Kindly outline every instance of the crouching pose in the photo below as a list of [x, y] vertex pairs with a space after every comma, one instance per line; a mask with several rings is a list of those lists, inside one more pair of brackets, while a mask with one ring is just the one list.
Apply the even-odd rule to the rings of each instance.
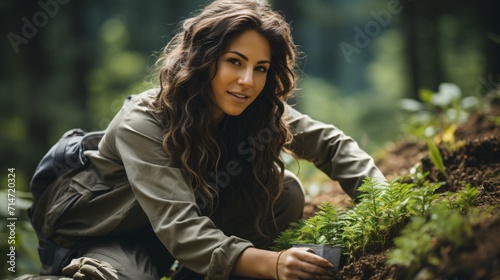
[[295, 71], [297, 50], [291, 37], [289, 24], [265, 2], [253, 0], [215, 0], [195, 16], [184, 21], [181, 30], [164, 49], [157, 63], [158, 87], [136, 95], [117, 114], [107, 128], [97, 150], [86, 151], [85, 156], [89, 163], [85, 167], [66, 172], [48, 186], [33, 210], [33, 225], [40, 237], [41, 276], [24, 276], [20, 279], [61, 279], [65, 277], [77, 279], [160, 279], [177, 259], [179, 265], [171, 279], [331, 279], [333, 265], [326, 260], [303, 249], [293, 248], [279, 253], [267, 249], [275, 237], [291, 223], [301, 218], [304, 202], [304, 195], [300, 181], [286, 169], [280, 153], [287, 152], [311, 162], [337, 182], [354, 198], [364, 178], [373, 177], [380, 181], [385, 180], [370, 156], [360, 149], [354, 140], [335, 127], [314, 120], [290, 107], [286, 102], [295, 89], [297, 75]]

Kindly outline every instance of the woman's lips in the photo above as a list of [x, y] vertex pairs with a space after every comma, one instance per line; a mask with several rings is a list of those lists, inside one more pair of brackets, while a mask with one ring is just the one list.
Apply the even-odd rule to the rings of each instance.
[[245, 103], [249, 98], [248, 96], [238, 93], [228, 92], [229, 96], [230, 94], [232, 98], [235, 102], [240, 103]]

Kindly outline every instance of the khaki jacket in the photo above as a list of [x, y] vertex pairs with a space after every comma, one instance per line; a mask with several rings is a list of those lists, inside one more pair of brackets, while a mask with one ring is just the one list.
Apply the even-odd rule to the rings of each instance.
[[[89, 237], [118, 236], [135, 232], [151, 226], [160, 241], [177, 260], [192, 270], [211, 279], [227, 279], [239, 255], [253, 244], [236, 236], [225, 236], [207, 216], [203, 216], [197, 205], [193, 191], [180, 169], [172, 166], [162, 146], [163, 129], [160, 121], [148, 106], [158, 91], [150, 89], [130, 101], [114, 118], [107, 129], [97, 151], [87, 151], [86, 155], [92, 164], [85, 170], [63, 176], [50, 186], [41, 198], [34, 217], [36, 228], [47, 238], [63, 246], [73, 246]], [[294, 140], [290, 149], [302, 158], [312, 162], [332, 179], [337, 180], [348, 194], [354, 197], [358, 187], [366, 177], [373, 177], [381, 182], [386, 180], [375, 165], [373, 159], [358, 146], [356, 142], [334, 126], [316, 121], [287, 106], [287, 121], [293, 130]]]

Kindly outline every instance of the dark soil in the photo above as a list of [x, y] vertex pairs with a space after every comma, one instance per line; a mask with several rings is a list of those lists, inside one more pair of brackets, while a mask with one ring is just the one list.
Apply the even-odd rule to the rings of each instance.
[[[455, 147], [450, 148], [443, 144], [439, 145], [440, 150], [448, 176], [448, 179], [433, 165], [428, 155], [426, 143], [422, 143], [414, 141], [404, 141], [395, 145], [389, 149], [384, 159], [376, 163], [389, 180], [397, 176], [403, 176], [408, 174], [410, 169], [417, 164], [421, 165], [424, 172], [429, 171], [428, 179], [433, 182], [446, 182], [438, 191], [443, 192], [450, 191], [455, 192], [463, 188], [467, 183], [478, 188], [480, 192], [477, 202], [482, 209], [498, 209], [500, 205], [500, 126], [495, 123], [493, 116], [500, 116], [500, 106], [496, 106], [485, 112], [479, 112], [472, 114], [468, 121], [459, 126], [455, 134]], [[452, 249], [448, 244], [437, 242], [436, 249], [442, 257], [440, 267], [433, 271], [434, 275], [440, 275], [441, 279], [500, 279], [500, 215], [494, 215], [490, 219], [486, 219], [475, 226], [473, 235], [467, 238], [466, 246]], [[348, 279], [352, 280], [373, 279], [405, 279], [403, 269], [390, 265], [386, 265], [386, 251], [363, 255], [359, 260], [342, 267], [334, 279]], [[333, 192], [324, 194], [315, 198], [306, 205], [304, 217], [310, 217], [322, 201], [330, 201], [341, 206], [346, 206], [345, 194], [341, 194], [337, 185]]]

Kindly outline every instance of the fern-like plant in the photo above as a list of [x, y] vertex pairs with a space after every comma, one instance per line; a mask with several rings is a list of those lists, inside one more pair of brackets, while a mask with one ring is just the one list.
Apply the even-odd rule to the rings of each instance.
[[[449, 254], [456, 254], [460, 247], [464, 245], [468, 237], [472, 235], [472, 226], [480, 221], [481, 219], [488, 218], [489, 214], [481, 211], [472, 211], [464, 216], [460, 213], [449, 208], [447, 204], [436, 204], [430, 210], [431, 214], [427, 217], [414, 217], [410, 223], [403, 229], [400, 237], [395, 238], [395, 242], [396, 248], [392, 250], [388, 253], [388, 264], [398, 265], [406, 269], [399, 272], [406, 279], [439, 279], [444, 275], [436, 275], [432, 272], [441, 266], [442, 258], [449, 258]], [[445, 250], [436, 248], [441, 245]], [[426, 278], [421, 277], [426, 274]]]
[[292, 223], [287, 229], [280, 233], [278, 237], [274, 240], [274, 244], [271, 248], [275, 250], [281, 250], [290, 248], [293, 243], [304, 244], [338, 244], [340, 241], [340, 234], [338, 231], [338, 218], [339, 212], [338, 208], [328, 201], [318, 206], [319, 210], [314, 216], [308, 219], [300, 221], [297, 223]]
[[366, 179], [358, 189], [360, 193], [358, 197], [358, 202], [345, 212], [341, 212], [330, 203], [322, 204], [316, 214], [307, 220], [292, 224], [288, 229], [281, 233], [274, 242], [274, 249], [279, 250], [289, 248], [292, 243], [331, 244], [342, 246], [344, 253], [348, 255], [348, 261], [356, 260], [363, 253], [374, 251], [380, 251], [388, 247], [388, 241], [398, 234], [400, 230], [409, 220], [413, 216], [427, 216], [430, 208], [438, 196], [433, 192], [442, 185], [431, 183], [424, 178], [427, 174], [417, 172], [411, 175], [412, 181], [408, 182], [408, 178], [397, 178], [389, 182], [379, 182], [370, 178]]

